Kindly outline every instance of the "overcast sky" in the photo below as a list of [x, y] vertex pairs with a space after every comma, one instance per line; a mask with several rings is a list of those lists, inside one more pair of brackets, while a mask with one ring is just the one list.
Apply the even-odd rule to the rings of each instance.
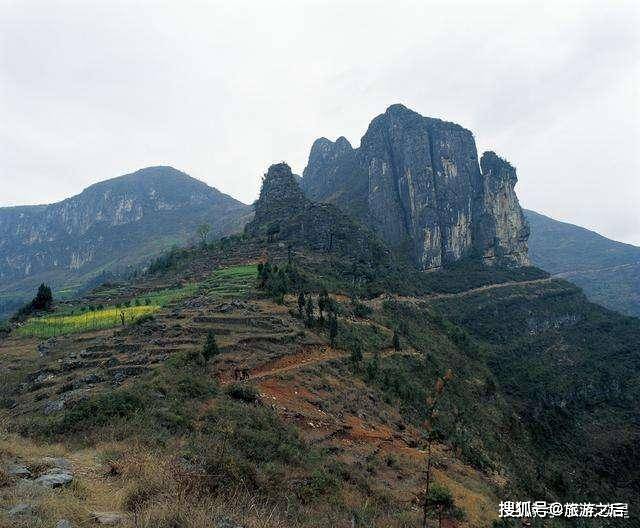
[[640, 81], [639, 10], [629, 2], [549, 2], [461, 3], [324, 1], [128, 2], [79, 0], [75, 2], [0, 0], [0, 205], [48, 203], [76, 194], [92, 183], [152, 165], [172, 165], [247, 203], [256, 198], [261, 177], [270, 163], [285, 160], [301, 175], [314, 138], [346, 136], [356, 147], [370, 120], [397, 101], [425, 115], [457, 122], [473, 131], [480, 150], [493, 149], [518, 167], [518, 194], [523, 206], [593, 229], [617, 240], [640, 244]]

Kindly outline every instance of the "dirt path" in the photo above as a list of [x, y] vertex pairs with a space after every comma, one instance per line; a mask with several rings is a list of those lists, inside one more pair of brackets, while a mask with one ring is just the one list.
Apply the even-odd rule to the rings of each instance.
[[[322, 347], [313, 347], [313, 350], [309, 350], [290, 355], [284, 356], [253, 369], [248, 374], [248, 376], [238, 381], [243, 382], [258, 380], [301, 369], [308, 366], [319, 364], [338, 359], [346, 359], [351, 355], [343, 350], [336, 349], [329, 346]], [[380, 356], [384, 358], [396, 355], [419, 356], [418, 352], [411, 348], [403, 350], [397, 351], [391, 348], [381, 351]], [[224, 378], [220, 380], [222, 385], [227, 385], [234, 382], [234, 379]], [[374, 354], [369, 352], [363, 355], [363, 359], [371, 358]]]
[[465, 297], [486, 291], [500, 288], [518, 286], [524, 286], [536, 284], [547, 283], [555, 279], [553, 277], [544, 278], [525, 281], [512, 281], [487, 285], [460, 292], [450, 293], [439, 293], [420, 296], [405, 296], [384, 294], [378, 297], [368, 301], [362, 301], [366, 304], [376, 309], [380, 309], [384, 301], [389, 300], [393, 300], [410, 303], [414, 303], [426, 301]]

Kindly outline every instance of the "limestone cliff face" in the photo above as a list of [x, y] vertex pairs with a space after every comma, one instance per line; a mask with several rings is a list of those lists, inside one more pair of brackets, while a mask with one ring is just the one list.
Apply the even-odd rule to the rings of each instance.
[[516, 220], [523, 217], [512, 187], [506, 178], [501, 184], [495, 171], [487, 179], [481, 171], [474, 139], [471, 132], [456, 124], [424, 117], [400, 105], [393, 105], [383, 114], [374, 119], [363, 137], [359, 149], [353, 149], [344, 137], [333, 143], [325, 139], [314, 142], [301, 184], [306, 194], [313, 200], [334, 203], [369, 224], [391, 246], [404, 248], [422, 269], [434, 269], [469, 256], [482, 256], [488, 264], [496, 263], [518, 265], [526, 262], [526, 228]]
[[476, 242], [485, 262], [490, 263], [501, 261], [520, 266], [529, 264], [527, 253], [527, 240], [529, 236], [529, 228], [514, 191], [517, 180], [515, 168], [492, 152], [485, 152], [482, 156], [480, 162], [482, 172], [483, 200], [480, 210], [481, 218], [477, 225]]

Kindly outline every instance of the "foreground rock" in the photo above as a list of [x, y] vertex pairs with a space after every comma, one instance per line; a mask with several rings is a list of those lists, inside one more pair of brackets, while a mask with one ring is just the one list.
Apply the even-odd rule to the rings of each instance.
[[118, 525], [124, 523], [126, 519], [125, 515], [118, 512], [92, 512], [91, 515], [94, 521], [100, 524], [107, 525]]
[[55, 488], [63, 486], [68, 484], [73, 481], [73, 477], [70, 473], [60, 472], [51, 472], [40, 476], [34, 482], [42, 486], [50, 488]]

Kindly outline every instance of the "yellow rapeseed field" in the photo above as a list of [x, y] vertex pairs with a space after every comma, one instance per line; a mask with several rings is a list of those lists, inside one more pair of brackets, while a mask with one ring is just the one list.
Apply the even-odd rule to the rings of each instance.
[[51, 337], [66, 334], [113, 327], [124, 323], [129, 324], [144, 315], [154, 313], [161, 308], [157, 305], [144, 305], [119, 308], [113, 307], [71, 315], [47, 316], [30, 319], [16, 331], [20, 335], [43, 337]]

